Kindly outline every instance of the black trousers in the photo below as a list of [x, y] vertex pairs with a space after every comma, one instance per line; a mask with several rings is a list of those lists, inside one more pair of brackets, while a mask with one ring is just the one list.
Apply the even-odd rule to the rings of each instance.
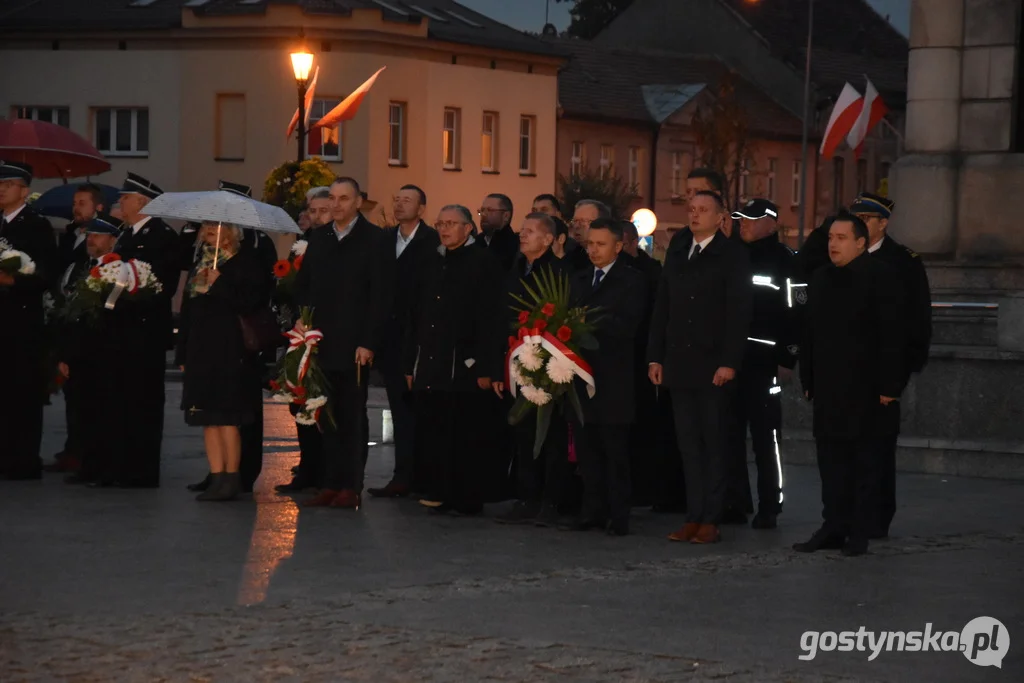
[[747, 466], [746, 437], [749, 428], [757, 471], [758, 508], [766, 513], [777, 514], [781, 511], [783, 496], [782, 488], [783, 476], [781, 453], [779, 449], [782, 422], [781, 401], [781, 386], [777, 383], [776, 368], [746, 368], [737, 376], [737, 400], [735, 406], [737, 420], [734, 444], [734, 455], [730, 460], [730, 488], [726, 504], [746, 513], [753, 512], [752, 498]]
[[661, 387], [658, 392], [658, 401], [656, 409], [656, 430], [655, 471], [656, 481], [653, 491], [654, 496], [653, 504], [663, 507], [686, 510], [686, 485], [678, 439], [676, 432], [671, 392], [666, 387]]
[[331, 490], [351, 490], [361, 494], [363, 489], [365, 464], [368, 451], [367, 441], [368, 431], [367, 405], [369, 377], [369, 367], [364, 367], [357, 381], [357, 374], [354, 365], [351, 369], [342, 371], [324, 371], [331, 388], [328, 397], [334, 421], [333, 426], [329, 420], [320, 420], [323, 431], [323, 447], [325, 467], [324, 488]]
[[[300, 452], [299, 469], [298, 475], [314, 486], [322, 488], [325, 474], [325, 466], [323, 446], [323, 435], [320, 427], [315, 425], [303, 425], [295, 423]], [[296, 405], [289, 405], [290, 413], [294, 416], [300, 411]]]
[[881, 435], [878, 442], [879, 508], [876, 533], [887, 536], [897, 508], [896, 497], [896, 455], [901, 416], [900, 401], [895, 401], [880, 409], [879, 428]]
[[88, 396], [83, 394], [81, 381], [72, 376], [65, 381], [62, 388], [65, 404], [66, 431], [67, 433], [62, 455], [75, 457], [81, 459], [83, 450], [82, 415], [82, 405], [86, 400], [90, 400]]
[[614, 523], [628, 523], [631, 505], [630, 429], [628, 425], [591, 424], [584, 426], [574, 423], [577, 451], [584, 487], [583, 505], [580, 518], [590, 521], [609, 520]]
[[240, 427], [241, 443], [240, 478], [243, 490], [251, 490], [261, 473], [263, 464], [263, 437], [264, 433], [263, 392], [262, 386], [255, 384], [251, 398], [254, 419], [250, 424]]
[[709, 383], [706, 388], [672, 387], [672, 398], [677, 436], [683, 464], [687, 497], [687, 523], [718, 524], [723, 512], [728, 484], [728, 462], [734, 429], [733, 404], [736, 388], [735, 382], [730, 382], [720, 388]]
[[568, 424], [562, 415], [556, 412], [552, 417], [546, 438], [538, 457], [533, 457], [536, 431], [536, 419], [532, 414], [515, 427], [516, 445], [516, 495], [519, 500], [559, 505], [562, 501], [566, 487], [572, 475], [572, 465], [568, 459]]
[[166, 353], [163, 345], [152, 345], [145, 348], [136, 349], [121, 370], [125, 379], [123, 390], [132, 399], [125, 401], [117, 420], [124, 430], [123, 447], [116, 452], [106, 472], [106, 476], [126, 485], [144, 487], [158, 487], [160, 478], [160, 465], [164, 422]]
[[825, 530], [834, 535], [853, 538], [866, 541], [877, 525], [879, 479], [878, 474], [878, 438], [865, 437], [855, 440], [817, 439], [817, 461], [822, 484], [823, 517]]
[[413, 486], [416, 469], [415, 463], [416, 443], [416, 411], [413, 407], [405, 376], [397, 360], [387, 358], [381, 362], [379, 368], [384, 381], [392, 421], [394, 437], [394, 456], [395, 462], [392, 480], [397, 484], [405, 486]]

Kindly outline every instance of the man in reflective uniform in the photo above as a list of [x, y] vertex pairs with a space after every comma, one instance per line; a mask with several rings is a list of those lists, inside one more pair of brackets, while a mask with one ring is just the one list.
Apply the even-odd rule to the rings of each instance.
[[738, 377], [737, 419], [739, 428], [730, 465], [729, 508], [726, 513], [726, 520], [745, 524], [747, 512], [752, 511], [751, 493], [747, 471], [746, 436], [748, 424], [757, 468], [758, 510], [751, 525], [756, 529], [776, 528], [776, 517], [781, 511], [783, 499], [783, 476], [780, 450], [781, 428], [781, 384], [790, 378], [798, 356], [798, 329], [792, 309], [806, 301], [804, 289], [794, 289], [793, 274], [793, 252], [778, 240], [777, 206], [767, 199], [753, 199], [731, 217], [739, 221], [741, 238], [748, 248], [752, 272], [753, 310], [742, 369]]

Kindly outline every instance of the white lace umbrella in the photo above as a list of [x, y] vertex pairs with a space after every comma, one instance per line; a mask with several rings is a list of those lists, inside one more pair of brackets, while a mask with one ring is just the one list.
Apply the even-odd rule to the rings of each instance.
[[282, 208], [263, 203], [232, 192], [218, 190], [197, 192], [170, 192], [162, 194], [150, 202], [144, 209], [144, 215], [189, 221], [223, 223], [270, 232], [298, 234], [302, 232], [296, 223]]

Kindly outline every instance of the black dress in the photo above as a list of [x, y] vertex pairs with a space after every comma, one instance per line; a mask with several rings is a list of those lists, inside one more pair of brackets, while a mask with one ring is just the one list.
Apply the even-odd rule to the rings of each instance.
[[261, 377], [258, 356], [244, 347], [239, 316], [249, 316], [268, 304], [269, 296], [264, 269], [258, 254], [253, 250], [244, 249], [237, 254], [218, 263], [219, 277], [206, 293], [185, 294], [177, 355], [178, 364], [185, 366], [182, 406], [187, 424], [194, 426], [241, 426], [251, 423], [255, 418], [251, 397], [258, 389]]

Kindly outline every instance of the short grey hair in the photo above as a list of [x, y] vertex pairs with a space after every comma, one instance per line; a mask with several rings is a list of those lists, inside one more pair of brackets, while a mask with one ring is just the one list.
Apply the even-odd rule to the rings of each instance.
[[306, 199], [307, 203], [315, 199], [322, 199], [330, 197], [330, 188], [326, 186], [320, 186], [310, 189], [306, 194]]
[[460, 214], [461, 217], [464, 222], [469, 224], [476, 228], [476, 226], [472, 216], [472, 212], [468, 208], [463, 205], [455, 204], [449, 204], [442, 207], [440, 212], [450, 211], [454, 211]]
[[541, 225], [552, 237], [557, 239], [558, 233], [557, 227], [552, 217], [547, 214], [540, 212], [530, 212], [524, 219], [535, 221]]
[[611, 218], [611, 211], [608, 205], [598, 200], [590, 199], [583, 199], [578, 201], [574, 207], [574, 211], [585, 206], [593, 206], [597, 210], [599, 218]]

